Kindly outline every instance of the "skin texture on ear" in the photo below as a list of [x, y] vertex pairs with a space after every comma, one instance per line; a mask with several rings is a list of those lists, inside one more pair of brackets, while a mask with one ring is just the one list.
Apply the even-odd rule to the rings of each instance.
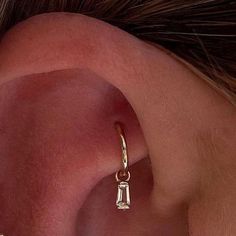
[[133, 147], [129, 152], [131, 164], [148, 155], [142, 135], [135, 115], [131, 107], [119, 91], [87, 70], [72, 71], [68, 70], [36, 75], [18, 79], [2, 86], [1, 93], [1, 193], [0, 207], [1, 231], [8, 235], [40, 235], [44, 234], [57, 235], [75, 235], [77, 213], [89, 192], [102, 178], [115, 172], [120, 166], [120, 145], [113, 124], [118, 120], [124, 123], [128, 137], [129, 145]]
[[[148, 196], [150, 216], [161, 217], [173, 231], [169, 232], [159, 228], [164, 235], [187, 235], [186, 222], [188, 221], [190, 235], [233, 235], [236, 231], [234, 224], [235, 218], [235, 162], [236, 112], [234, 107], [183, 64], [161, 50], [145, 43], [118, 29], [98, 20], [75, 14], [54, 13], [41, 15], [31, 18], [15, 27], [2, 39], [0, 46], [1, 119], [2, 127], [1, 144], [3, 152], [1, 185], [3, 190], [0, 196], [2, 200], [0, 219], [4, 223], [1, 230], [17, 235], [41, 235], [45, 234], [64, 235], [75, 235], [73, 226], [76, 220], [76, 215], [90, 190], [104, 177], [109, 175], [119, 167], [120, 149], [112, 124], [118, 119], [126, 124], [131, 163], [140, 160], [149, 153], [152, 167], [153, 185]], [[17, 194], [22, 206], [8, 213], [14, 198]], [[143, 235], [156, 235], [158, 231], [153, 223], [149, 233]], [[118, 93], [116, 87], [122, 94]]]

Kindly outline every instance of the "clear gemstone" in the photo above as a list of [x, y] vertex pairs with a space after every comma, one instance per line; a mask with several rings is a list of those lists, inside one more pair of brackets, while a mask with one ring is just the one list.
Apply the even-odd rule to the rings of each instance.
[[128, 182], [125, 182], [123, 181], [119, 183], [118, 188], [116, 204], [118, 208], [118, 209], [122, 209], [125, 210], [130, 208], [130, 199], [129, 186]]

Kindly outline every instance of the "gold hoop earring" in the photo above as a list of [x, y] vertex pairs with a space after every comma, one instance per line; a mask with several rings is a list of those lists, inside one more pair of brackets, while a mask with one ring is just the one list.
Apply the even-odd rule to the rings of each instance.
[[121, 155], [122, 153], [121, 164], [122, 168], [118, 171], [116, 173], [115, 178], [118, 183], [118, 189], [116, 203], [117, 208], [120, 209], [125, 210], [130, 209], [130, 194], [129, 187], [130, 173], [128, 169], [128, 151], [127, 144], [125, 136], [124, 131], [122, 128], [122, 124], [118, 123], [115, 123], [115, 127], [119, 136], [121, 147]]

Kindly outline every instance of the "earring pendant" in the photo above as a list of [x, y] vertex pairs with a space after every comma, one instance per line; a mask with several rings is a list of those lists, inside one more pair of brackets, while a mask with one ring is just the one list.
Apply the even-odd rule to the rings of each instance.
[[125, 210], [130, 209], [130, 191], [129, 187], [130, 173], [128, 169], [128, 155], [127, 144], [123, 129], [122, 128], [120, 123], [116, 123], [115, 126], [117, 131], [119, 135], [121, 146], [122, 155], [121, 162], [121, 166], [122, 166], [121, 170], [117, 171], [115, 176], [117, 183], [118, 181], [118, 186], [116, 204], [117, 208], [120, 209]]

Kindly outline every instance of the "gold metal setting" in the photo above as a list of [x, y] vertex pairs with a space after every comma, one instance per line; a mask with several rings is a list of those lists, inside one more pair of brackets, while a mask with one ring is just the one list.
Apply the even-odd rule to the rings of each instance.
[[128, 152], [126, 139], [124, 133], [124, 129], [123, 131], [122, 126], [120, 123], [116, 123], [115, 126], [119, 136], [121, 145], [121, 152], [122, 156], [121, 161], [121, 170], [117, 171], [115, 176], [116, 180], [118, 183], [118, 190], [117, 194], [116, 205], [118, 209], [126, 210], [130, 208], [130, 196], [129, 185], [128, 181], [130, 180], [130, 173], [128, 169]]

